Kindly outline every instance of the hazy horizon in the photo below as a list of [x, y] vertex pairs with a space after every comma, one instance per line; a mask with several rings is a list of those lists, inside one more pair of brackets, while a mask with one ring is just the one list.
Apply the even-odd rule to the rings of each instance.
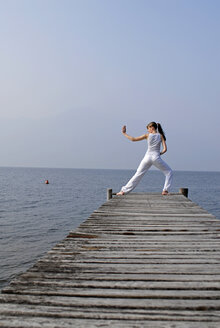
[[[78, 167], [52, 167], [36, 166], [38, 167], [30, 166], [0, 166], [0, 168], [9, 168], [34, 169], [48, 169], [73, 170], [120, 170], [124, 171], [128, 170], [129, 171], [138, 169], [136, 167], [132, 168], [100, 168]], [[192, 172], [203, 173], [201, 172], [208, 173], [220, 173], [220, 169], [219, 171], [212, 171], [206, 170], [208, 171], [198, 170], [181, 170], [175, 169], [174, 172]], [[156, 171], [160, 172], [160, 170], [159, 170], [153, 166], [149, 169], [152, 171]]]

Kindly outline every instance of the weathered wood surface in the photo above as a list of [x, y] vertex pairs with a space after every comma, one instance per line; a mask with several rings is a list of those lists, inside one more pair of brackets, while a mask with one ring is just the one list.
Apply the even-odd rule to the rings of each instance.
[[51, 250], [31, 268], [11, 282], [0, 294], [0, 327], [32, 328], [39, 327], [49, 328], [54, 327], [105, 327], [198, 328], [216, 328], [220, 326], [220, 221], [206, 211], [180, 194], [169, 195], [133, 193], [122, 197], [115, 197], [104, 204], [74, 231], [70, 232], [68, 236]]

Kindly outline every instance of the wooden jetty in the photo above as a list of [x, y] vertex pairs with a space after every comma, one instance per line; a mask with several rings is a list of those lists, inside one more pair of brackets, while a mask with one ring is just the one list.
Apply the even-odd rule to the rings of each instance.
[[51, 250], [31, 268], [11, 282], [0, 294], [0, 327], [15, 328], [100, 327], [116, 327], [184, 328], [220, 328], [220, 221], [203, 209], [179, 193], [163, 196], [156, 193], [132, 193], [125, 196], [116, 196], [105, 203], [75, 230], [70, 232], [68, 236]]

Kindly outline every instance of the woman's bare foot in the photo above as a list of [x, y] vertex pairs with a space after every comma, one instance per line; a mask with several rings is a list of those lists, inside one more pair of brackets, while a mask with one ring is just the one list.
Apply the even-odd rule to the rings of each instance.
[[162, 193], [162, 195], [168, 195], [168, 191], [164, 190]]
[[121, 191], [116, 194], [117, 195], [124, 195], [124, 193], [125, 192]]

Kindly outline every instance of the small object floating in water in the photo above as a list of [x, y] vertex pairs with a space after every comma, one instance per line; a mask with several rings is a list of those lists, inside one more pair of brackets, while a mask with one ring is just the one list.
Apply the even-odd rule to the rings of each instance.
[[45, 180], [45, 184], [49, 184], [49, 180]]

